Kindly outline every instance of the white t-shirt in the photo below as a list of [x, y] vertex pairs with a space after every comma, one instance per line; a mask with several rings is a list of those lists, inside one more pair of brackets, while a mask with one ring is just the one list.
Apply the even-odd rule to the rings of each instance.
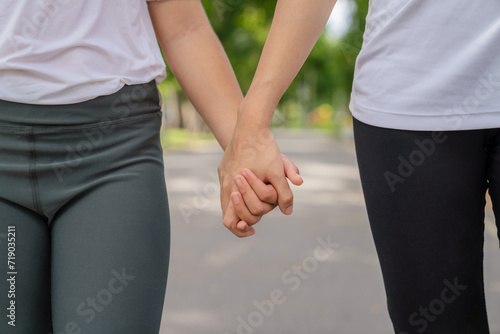
[[441, 0], [371, 0], [362, 49], [357, 59], [350, 108], [354, 117], [361, 121], [375, 126], [409, 130], [462, 130], [500, 127], [500, 0]]
[[0, 0], [0, 99], [17, 102], [35, 104], [64, 104], [81, 102], [100, 96], [114, 93], [126, 84], [141, 84], [155, 79], [159, 84], [166, 76], [165, 65], [153, 29], [147, 6], [147, 0]]

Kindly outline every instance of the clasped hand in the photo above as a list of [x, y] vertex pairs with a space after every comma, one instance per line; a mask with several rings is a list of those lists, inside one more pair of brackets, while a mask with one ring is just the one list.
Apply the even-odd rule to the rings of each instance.
[[287, 215], [291, 214], [293, 210], [293, 195], [286, 177], [295, 185], [301, 185], [303, 181], [299, 174], [298, 168], [292, 163], [288, 157], [281, 153], [277, 144], [269, 128], [264, 128], [250, 134], [240, 131], [235, 131], [218, 168], [219, 179], [221, 187], [221, 205], [223, 213], [223, 223], [232, 233], [239, 237], [247, 237], [255, 234], [254, 225], [266, 214], [278, 206], [283, 213]]

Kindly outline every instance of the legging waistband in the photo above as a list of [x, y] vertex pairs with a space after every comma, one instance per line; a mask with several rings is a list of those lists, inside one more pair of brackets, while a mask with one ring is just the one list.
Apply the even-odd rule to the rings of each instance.
[[159, 94], [154, 80], [148, 83], [133, 85], [126, 85], [118, 91], [112, 94], [98, 97], [91, 100], [73, 104], [55, 105], [45, 105], [27, 104], [0, 100], [0, 126], [7, 127], [46, 126], [67, 126], [91, 124], [96, 122], [111, 121], [156, 112], [159, 110], [160, 100]]

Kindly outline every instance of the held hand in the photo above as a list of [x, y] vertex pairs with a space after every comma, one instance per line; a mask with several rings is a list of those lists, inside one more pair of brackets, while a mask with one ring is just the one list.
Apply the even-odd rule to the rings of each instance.
[[[223, 220], [226, 227], [239, 237], [246, 237], [254, 234], [256, 230], [251, 226], [258, 222], [264, 214], [268, 213], [276, 207], [278, 203], [278, 195], [272, 184], [266, 184], [259, 179], [253, 172], [246, 168], [241, 170], [241, 175], [237, 175], [234, 179], [234, 184], [237, 191], [231, 192], [231, 199], [223, 213]], [[300, 185], [304, 182], [299, 175], [299, 170], [290, 160], [286, 155], [281, 154], [284, 174], [294, 185]]]
[[261, 129], [245, 133], [245, 129], [241, 130], [236, 129], [230, 142], [226, 148], [225, 153], [218, 167], [219, 179], [221, 186], [221, 202], [223, 210], [228, 204], [231, 192], [236, 190], [234, 180], [235, 177], [240, 174], [243, 168], [247, 168], [253, 171], [256, 176], [266, 184], [271, 183], [278, 193], [278, 203], [282, 212], [289, 215], [292, 211], [293, 199], [293, 195], [286, 180], [284, 170], [281, 154], [269, 128], [261, 128]]
[[[241, 175], [234, 178], [239, 192], [233, 192], [231, 196], [232, 203], [230, 203], [231, 210], [226, 211], [227, 217], [233, 224], [236, 223], [236, 229], [244, 233], [248, 232], [255, 233], [253, 225], [258, 222], [263, 215], [269, 212], [277, 206], [277, 194], [274, 188], [269, 184], [265, 184], [259, 179], [249, 169], [243, 169]], [[293, 184], [298, 186], [302, 184], [303, 180], [299, 175], [299, 170], [290, 160], [286, 155], [282, 154], [282, 158], [286, 176]]]

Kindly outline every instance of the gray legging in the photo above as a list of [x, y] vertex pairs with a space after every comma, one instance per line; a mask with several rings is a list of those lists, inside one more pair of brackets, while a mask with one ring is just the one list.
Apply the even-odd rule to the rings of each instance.
[[25, 334], [70, 334], [158, 334], [164, 301], [169, 259], [170, 225], [162, 152], [159, 133], [161, 122], [158, 93], [154, 81], [146, 84], [126, 86], [116, 93], [80, 103], [54, 106], [32, 105], [0, 101], [0, 264], [0, 333]]

